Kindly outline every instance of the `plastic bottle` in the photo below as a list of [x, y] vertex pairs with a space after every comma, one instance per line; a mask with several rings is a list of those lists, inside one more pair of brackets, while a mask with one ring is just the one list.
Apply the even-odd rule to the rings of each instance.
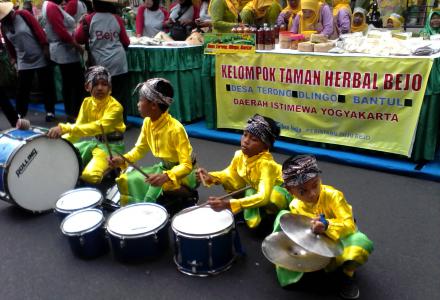
[[264, 24], [264, 50], [272, 50], [273, 31], [271, 29], [267, 24]]
[[264, 50], [265, 48], [265, 32], [263, 27], [259, 27], [257, 31], [257, 50]]

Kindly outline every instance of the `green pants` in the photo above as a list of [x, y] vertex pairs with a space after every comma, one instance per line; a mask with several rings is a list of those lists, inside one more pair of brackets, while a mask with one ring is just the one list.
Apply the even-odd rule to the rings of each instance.
[[[325, 269], [327, 271], [332, 271], [343, 265], [349, 269], [349, 271], [353, 271], [358, 267], [364, 264], [374, 249], [372, 241], [368, 239], [366, 235], [359, 231], [357, 231], [341, 239], [344, 248], [343, 252], [340, 256], [333, 258]], [[276, 271], [278, 280], [281, 286], [285, 286], [299, 281], [303, 275], [303, 272], [292, 271], [278, 266], [276, 266]], [[280, 218], [285, 214], [291, 212], [284, 210], [279, 212], [274, 223], [274, 228], [273, 232], [281, 231]]]

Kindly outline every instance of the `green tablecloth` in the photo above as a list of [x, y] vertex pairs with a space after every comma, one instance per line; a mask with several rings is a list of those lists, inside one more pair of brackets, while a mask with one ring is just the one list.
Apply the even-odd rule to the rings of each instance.
[[[415, 161], [434, 160], [436, 150], [439, 143], [440, 133], [440, 58], [436, 58], [433, 64], [420, 114], [411, 160]], [[215, 56], [206, 54], [203, 60], [202, 75], [205, 81], [211, 83], [211, 89], [204, 87], [205, 115], [207, 127], [211, 129], [216, 128], [216, 112], [215, 89]], [[349, 151], [353, 151], [353, 148], [338, 146], [332, 146]], [[322, 144], [323, 148], [330, 145]], [[363, 152], [368, 152], [368, 150], [360, 150]]]
[[428, 82], [420, 114], [412, 155], [412, 159], [416, 161], [430, 160], [434, 160], [435, 152], [438, 145], [440, 136], [439, 132], [440, 126], [440, 58], [436, 58], [434, 61]]
[[[170, 112], [174, 117], [182, 122], [189, 122], [200, 119], [204, 116], [202, 86], [207, 85], [202, 80], [201, 73], [203, 58], [203, 47], [130, 47], [127, 53], [129, 75], [129, 81], [127, 84], [130, 96], [138, 83], [154, 77], [162, 77], [170, 80], [174, 88], [174, 101], [170, 108]], [[131, 96], [127, 110], [128, 114], [138, 116], [137, 103], [138, 95], [136, 94]]]

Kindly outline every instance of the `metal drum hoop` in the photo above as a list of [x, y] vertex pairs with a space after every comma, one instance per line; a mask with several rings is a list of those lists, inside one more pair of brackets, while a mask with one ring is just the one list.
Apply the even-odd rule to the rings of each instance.
[[137, 204], [132, 204], [119, 209], [112, 213], [108, 218], [105, 227], [107, 232], [111, 235], [120, 239], [135, 239], [147, 236], [154, 234], [155, 236], [162, 229], [168, 225], [169, 221], [169, 215], [165, 208], [162, 206], [158, 204], [154, 203], [148, 203], [148, 205], [152, 205], [157, 207], [164, 211], [166, 214], [165, 222], [158, 227], [150, 231], [138, 234], [130, 235], [126, 235], [117, 233], [111, 230], [108, 225], [112, 217], [119, 212], [126, 209], [136, 206], [145, 206], [145, 203], [135, 203]]
[[[77, 211], [71, 214], [65, 218], [62, 222], [60, 226], [60, 228], [63, 234], [67, 236], [82, 236], [97, 229], [98, 228], [104, 223], [105, 219], [103, 215], [101, 210], [92, 208], [90, 209], [85, 209]], [[67, 220], [75, 215], [76, 215], [81, 213], [85, 211], [94, 211], [98, 212], [102, 214], [102, 218], [101, 219], [97, 224], [90, 228], [86, 230], [79, 232], [72, 233], [68, 233], [63, 230], [63, 226], [64, 224]]]

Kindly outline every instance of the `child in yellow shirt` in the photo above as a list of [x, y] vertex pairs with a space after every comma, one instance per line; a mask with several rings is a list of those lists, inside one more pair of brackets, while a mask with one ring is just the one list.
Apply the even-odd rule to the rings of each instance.
[[[89, 68], [85, 76], [85, 87], [86, 91], [90, 92], [91, 96], [85, 98], [82, 104], [75, 124], [67, 123], [61, 123], [49, 130], [48, 135], [49, 138], [58, 138], [62, 136], [67, 140], [73, 143], [80, 153], [84, 167], [81, 177], [82, 180], [91, 184], [100, 184], [105, 173], [110, 168], [107, 159], [109, 154], [102, 135], [102, 127], [104, 130], [109, 146], [112, 151], [124, 151], [123, 134], [125, 131], [126, 127], [123, 121], [123, 108], [119, 102], [111, 96], [111, 76], [108, 70], [101, 66], [94, 66]], [[93, 139], [78, 141], [86, 137], [92, 137]]]
[[[340, 296], [345, 299], [357, 299], [359, 295], [359, 290], [354, 281], [354, 275], [355, 269], [365, 263], [373, 250], [373, 244], [366, 235], [358, 231], [352, 212], [352, 207], [347, 202], [343, 193], [330, 186], [321, 184], [320, 172], [315, 157], [308, 155], [301, 155], [287, 159], [283, 164], [282, 173], [284, 185], [293, 198], [290, 204], [290, 212], [306, 216], [312, 219], [311, 226], [312, 231], [317, 234], [323, 234], [334, 240], [340, 240], [344, 247], [343, 252], [340, 256], [333, 258], [325, 269], [327, 271], [337, 270], [341, 280], [340, 291]], [[283, 286], [297, 282], [302, 277], [303, 273], [288, 270], [277, 266], [276, 270], [279, 283]], [[280, 231], [280, 218], [289, 211], [286, 210], [279, 212], [274, 224], [274, 231]]]
[[[141, 169], [150, 176], [146, 178], [139, 171], [135, 170], [123, 174], [116, 180], [121, 197], [119, 202], [123, 205], [139, 202], [155, 202], [163, 192], [182, 189], [193, 189], [197, 186], [191, 157], [192, 153], [192, 147], [186, 132], [182, 124], [168, 113], [168, 109], [173, 100], [173, 87], [168, 80], [161, 78], [152, 78], [138, 85], [139, 94], [138, 109], [144, 120], [140, 135], [134, 147], [129, 152], [124, 154], [125, 159], [133, 163], [141, 159], [150, 151], [153, 156], [161, 160], [158, 164]], [[123, 158], [116, 156], [110, 162], [111, 166], [126, 168], [127, 166]]]
[[[282, 188], [281, 166], [275, 162], [269, 150], [279, 135], [280, 129], [274, 120], [257, 114], [250, 118], [241, 138], [241, 150], [236, 151], [230, 165], [225, 169], [221, 171], [209, 172], [202, 168], [198, 169], [198, 178], [200, 182], [203, 177], [204, 182], [209, 186], [216, 184], [221, 184], [227, 192], [235, 191], [248, 185], [250, 189], [246, 191], [244, 197], [227, 200], [218, 199], [218, 197], [209, 197], [208, 201], [211, 207], [215, 210], [229, 209], [235, 214], [243, 211], [244, 218], [249, 228], [257, 228], [260, 224], [264, 216], [274, 216], [281, 209], [287, 208], [288, 204]], [[269, 227], [274, 220], [272, 217]]]

